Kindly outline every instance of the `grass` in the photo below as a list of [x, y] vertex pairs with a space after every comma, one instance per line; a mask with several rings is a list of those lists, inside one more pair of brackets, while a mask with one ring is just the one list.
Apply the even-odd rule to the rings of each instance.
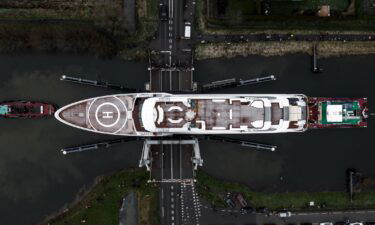
[[375, 208], [375, 191], [360, 192], [356, 194], [353, 203], [350, 202], [347, 192], [289, 192], [275, 193], [259, 192], [253, 191], [249, 188], [247, 186], [236, 183], [232, 183], [216, 179], [210, 176], [206, 173], [200, 170], [197, 173], [198, 186], [199, 195], [209, 202], [217, 207], [225, 207], [225, 205], [222, 197], [228, 192], [242, 192], [250, 205], [254, 207], [266, 207], [272, 210], [278, 210], [286, 208], [292, 210], [306, 210], [309, 202], [314, 201], [316, 205], [326, 204], [326, 209], [334, 210], [357, 209], [362, 209]]
[[[233, 34], [235, 33], [248, 34], [264, 32], [287, 33], [297, 33], [304, 34], [325, 32], [326, 33], [364, 33], [375, 33], [375, 16], [364, 16], [362, 2], [355, 0], [356, 12], [356, 16], [349, 16], [345, 17], [341, 16], [326, 18], [319, 18], [312, 16], [293, 16], [297, 9], [315, 9], [325, 2], [330, 4], [332, 9], [340, 12], [345, 10], [349, 4], [349, 0], [306, 0], [298, 2], [291, 2], [289, 3], [272, 1], [272, 15], [266, 16], [256, 15], [258, 10], [249, 10], [253, 7], [257, 8], [254, 0], [251, 4], [246, 1], [238, 1], [234, 0], [233, 3], [229, 3], [225, 15], [219, 18], [214, 17], [215, 13], [210, 13], [211, 17], [206, 15], [207, 7], [206, 0], [197, 0], [196, 12], [197, 16], [197, 20], [201, 33], [216, 34]], [[209, 11], [216, 10], [211, 5]]]
[[229, 1], [228, 2], [228, 6], [226, 16], [232, 18], [242, 18], [243, 15], [252, 15], [256, 14], [256, 2], [252, 0], [231, 0]]
[[[101, 56], [109, 57], [118, 55], [127, 60], [136, 59], [146, 59], [148, 46], [149, 42], [157, 29], [158, 9], [158, 5], [157, 1], [151, 0], [136, 0], [136, 31], [132, 33], [124, 28], [123, 23], [123, 0], [114, 0], [109, 5], [107, 0], [72, 0], [68, 1], [62, 0], [53, 0], [55, 1], [41, 0], [26, 1], [20, 0], [7, 1], [0, 2], [0, 20], [10, 20], [13, 22], [2, 21], [0, 28], [0, 52], [8, 52], [15, 51], [32, 50], [53, 52], [58, 51], [76, 53], [89, 53]], [[9, 33], [1, 33], [6, 31]]]
[[35, 50], [49, 52], [59, 51], [73, 53], [91, 53], [100, 56], [112, 56], [116, 51], [116, 47], [113, 41], [100, 31], [91, 26], [58, 24], [18, 23], [13, 24], [1, 23], [0, 26], [0, 52], [9, 52], [29, 50]]
[[[195, 52], [195, 58], [198, 60], [223, 57], [228, 58], [232, 58], [238, 56], [260, 55], [265, 56], [280, 56], [288, 54], [294, 54], [298, 53], [307, 54], [312, 54], [312, 43], [304, 41], [289, 41], [279, 42], [271, 41], [267, 42], [263, 41], [263, 42], [233, 43], [229, 44], [225, 43], [219, 43], [201, 44], [197, 45]], [[364, 42], [356, 41], [358, 42], [323, 41], [318, 44], [319, 52], [319, 57], [326, 57], [348, 55], [352, 55], [375, 54], [375, 42]]]
[[[142, 169], [127, 169], [102, 178], [83, 196], [83, 198], [75, 203], [67, 209], [62, 211], [64, 212], [44, 223], [51, 225], [66, 225], [64, 224], [75, 225], [82, 224], [81, 221], [85, 220], [87, 224], [94, 225], [119, 225], [119, 210], [121, 206], [123, 197], [124, 197], [131, 191], [136, 192], [139, 203], [139, 225], [159, 225], [158, 206], [157, 200], [158, 196], [157, 189], [147, 183], [148, 173]], [[133, 187], [134, 180], [137, 180], [139, 187]]]
[[157, 29], [158, 17], [158, 6], [157, 1], [151, 0], [136, 0], [138, 20], [137, 29], [135, 34], [128, 36], [124, 36], [121, 40], [121, 50], [119, 54], [122, 58], [128, 60], [132, 60], [136, 59], [139, 60], [143, 60], [147, 58], [147, 53], [149, 42], [155, 33]]

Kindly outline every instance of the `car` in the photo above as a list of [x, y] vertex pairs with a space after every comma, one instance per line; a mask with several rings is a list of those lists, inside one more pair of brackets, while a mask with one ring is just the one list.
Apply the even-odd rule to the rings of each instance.
[[363, 225], [363, 222], [351, 222], [353, 223], [349, 223], [349, 225]]
[[256, 213], [256, 212], [255, 208], [247, 206], [240, 209], [241, 214], [243, 214]]
[[166, 5], [162, 3], [160, 5], [160, 10], [159, 8], [160, 14], [160, 20], [163, 21], [167, 21], [168, 19], [168, 9], [167, 5]]
[[259, 213], [265, 213], [265, 214], [269, 213], [269, 209], [265, 207], [260, 207], [256, 209], [256, 212]]
[[338, 222], [336, 222], [335, 225], [347, 225], [349, 223], [342, 221]]
[[280, 215], [278, 216], [282, 218], [291, 217], [291, 212], [289, 211], [284, 211], [277, 213]]
[[234, 209], [236, 205], [235, 204], [233, 200], [229, 197], [225, 199], [225, 201], [228, 207], [233, 209], [233, 207]]
[[331, 222], [323, 222], [319, 223], [319, 225], [333, 225], [333, 223]]

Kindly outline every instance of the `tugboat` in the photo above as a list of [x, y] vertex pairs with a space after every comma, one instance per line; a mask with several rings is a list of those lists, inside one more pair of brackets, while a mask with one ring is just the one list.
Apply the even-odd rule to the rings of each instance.
[[53, 115], [56, 109], [54, 105], [47, 103], [31, 101], [8, 101], [6, 102], [1, 102], [0, 105], [0, 118], [39, 118], [51, 116]]
[[308, 98], [308, 109], [309, 113], [308, 122], [308, 128], [346, 128], [367, 127], [368, 105], [367, 98], [335, 98], [313, 97]]

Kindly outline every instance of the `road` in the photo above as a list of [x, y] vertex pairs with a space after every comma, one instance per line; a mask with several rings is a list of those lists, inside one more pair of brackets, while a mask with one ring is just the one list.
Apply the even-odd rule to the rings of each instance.
[[341, 222], [358, 222], [375, 221], [375, 210], [342, 211], [320, 212], [306, 212], [292, 213], [291, 217], [285, 218], [281, 218], [277, 215], [272, 215], [268, 216], [264, 214], [258, 213], [246, 214], [244, 215], [240, 214], [238, 210], [226, 210], [228, 209], [213, 211], [206, 203], [201, 206], [202, 212], [201, 225], [209, 225], [213, 224], [218, 225], [232, 225], [230, 224], [242, 225], [259, 224], [257, 225], [270, 224], [281, 225], [290, 224], [294, 224], [311, 223], [314, 225], [324, 222], [334, 222], [332, 223]]
[[192, 0], [163, 0], [159, 3], [168, 7], [168, 20], [159, 20], [158, 29], [156, 35], [150, 45], [151, 50], [150, 63], [150, 90], [153, 91], [176, 92], [181, 91], [190, 91], [193, 87], [193, 83], [192, 79], [193, 75], [192, 52], [192, 40], [184, 37], [185, 23], [188, 22], [193, 26], [193, 21], [194, 5]]
[[162, 224], [169, 224], [173, 225], [184, 224], [190, 225], [199, 224], [200, 207], [199, 200], [194, 188], [193, 171], [191, 159], [192, 155], [192, 145], [170, 144], [164, 144], [159, 146], [159, 150], [161, 157], [158, 158], [161, 165], [161, 174], [162, 174], [160, 186], [160, 196]]

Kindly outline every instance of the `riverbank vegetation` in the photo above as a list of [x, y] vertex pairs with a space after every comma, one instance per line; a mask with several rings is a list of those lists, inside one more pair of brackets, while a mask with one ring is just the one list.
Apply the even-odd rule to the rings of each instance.
[[63, 225], [67, 224], [72, 225], [88, 224], [93, 225], [119, 225], [119, 211], [122, 204], [122, 199], [130, 192], [136, 192], [138, 203], [138, 225], [160, 225], [159, 217], [158, 196], [157, 189], [147, 182], [148, 176], [148, 172], [142, 169], [128, 169], [115, 173], [111, 175], [98, 178], [94, 185], [88, 190], [81, 191], [82, 194], [69, 206], [61, 210], [61, 212], [54, 216], [48, 219], [42, 224], [55, 225]]
[[364, 209], [375, 208], [375, 191], [363, 191], [355, 194], [352, 204], [350, 201], [348, 193], [344, 192], [283, 192], [277, 193], [257, 192], [244, 185], [223, 181], [215, 178], [200, 170], [197, 173], [197, 185], [198, 191], [201, 197], [216, 207], [221, 208], [227, 207], [226, 206], [223, 199], [227, 192], [241, 192], [244, 196], [250, 206], [257, 208], [258, 207], [266, 207], [271, 210], [279, 210], [283, 209], [296, 210], [318, 210], [317, 207], [312, 208], [308, 206], [310, 201], [314, 201], [315, 206], [324, 206], [326, 210]]
[[12, 52], [34, 50], [48, 52], [56, 52], [83, 53], [89, 53], [101, 56], [111, 56], [115, 54], [117, 50], [114, 41], [103, 32], [86, 26], [71, 24], [72, 25], [60, 24], [29, 24], [19, 23], [11, 24], [8, 23], [4, 24], [0, 24], [0, 52]]
[[[305, 41], [285, 41], [281, 42], [275, 41], [252, 42], [230, 43], [217, 43], [199, 44], [196, 49], [195, 54], [195, 58], [199, 60], [224, 57], [229, 58], [240, 56], [258, 55], [267, 56], [279, 56], [287, 54], [303, 53], [304, 54], [312, 54], [312, 43]], [[325, 57], [349, 55], [375, 54], [375, 42], [366, 42], [354, 41], [350, 42], [336, 41], [323, 41], [318, 44], [319, 57]]]
[[[324, 1], [271, 1], [229, 0], [197, 0], [197, 23], [201, 33], [214, 34], [236, 34], [234, 33], [249, 34], [262, 32], [275, 33], [297, 33], [301, 34], [322, 33], [364, 33], [375, 32], [375, 9], [368, 9], [363, 5], [363, 1], [353, 0], [333, 0], [328, 3]], [[318, 10], [323, 6], [328, 6], [329, 16], [317, 16], [318, 12], [323, 12], [324, 10]]]
[[[23, 0], [5, 0], [0, 2], [0, 51], [6, 52], [13, 51], [34, 50], [50, 52], [59, 51], [67, 52], [88, 53], [106, 57], [118, 55], [126, 59], [143, 58], [147, 56], [147, 46], [149, 41], [156, 30], [157, 24], [157, 2], [150, 0], [118, 0], [112, 1], [110, 5], [107, 0], [69, 0], [71, 1], [59, 0], [54, 1], [42, 0], [29, 1]], [[129, 16], [129, 12], [134, 12], [133, 16]]]

